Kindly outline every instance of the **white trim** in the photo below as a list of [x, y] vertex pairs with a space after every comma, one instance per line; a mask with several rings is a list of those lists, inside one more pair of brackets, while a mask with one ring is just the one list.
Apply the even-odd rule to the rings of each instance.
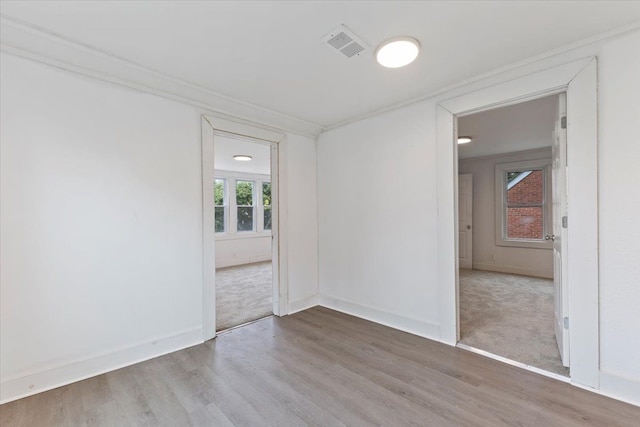
[[477, 270], [495, 272], [528, 276], [533, 277], [537, 277], [547, 279], [553, 279], [553, 272], [551, 272], [551, 275], [541, 275], [540, 269], [528, 269], [514, 266], [483, 263], [478, 263], [474, 262], [472, 266], [473, 270]]
[[455, 346], [461, 349], [487, 357], [510, 365], [548, 377], [566, 383], [570, 383], [570, 378], [551, 372], [507, 358], [479, 349], [460, 343]]
[[258, 180], [263, 181], [270, 182], [271, 175], [265, 174], [256, 174], [252, 173], [223, 170], [215, 169], [215, 178], [230, 178], [234, 177], [236, 178], [240, 178], [240, 180]]
[[209, 116], [216, 116], [255, 123], [265, 126], [269, 126], [316, 138], [323, 130], [321, 125], [285, 114], [222, 94], [200, 85], [170, 76], [99, 49], [53, 33], [43, 28], [12, 18], [0, 16], [1, 43], [0, 48], [2, 52], [29, 59], [61, 69], [149, 93], [196, 107], [207, 111]]
[[[549, 240], [544, 240], [544, 236], [552, 233], [552, 203], [548, 203], [552, 193], [551, 190], [551, 157], [544, 158], [495, 164], [495, 176], [494, 201], [495, 205], [494, 218], [495, 246], [542, 249], [553, 250], [553, 242]], [[508, 239], [506, 236], [506, 191], [511, 188], [510, 184], [505, 186], [505, 173], [513, 170], [542, 170], [543, 178], [543, 202], [541, 207], [543, 208], [543, 226], [542, 235], [540, 240], [528, 239]], [[520, 177], [510, 183], [514, 185], [525, 178]]]
[[289, 314], [291, 314], [305, 310], [319, 305], [320, 299], [319, 293], [314, 295], [298, 300], [290, 302], [289, 305]]
[[272, 232], [268, 230], [261, 232], [237, 232], [233, 234], [223, 233], [215, 233], [215, 240], [218, 241], [236, 240], [249, 239], [264, 238], [268, 238], [272, 237]]
[[[454, 116], [538, 97], [544, 94], [567, 91], [568, 100], [568, 162], [570, 166], [567, 175], [573, 212], [580, 212], [572, 216], [570, 211], [568, 265], [571, 329], [571, 372], [572, 382], [598, 389], [599, 363], [598, 282], [597, 165], [597, 63], [594, 56], [515, 79], [445, 101], [437, 105], [437, 150], [438, 234], [439, 255], [438, 264], [438, 282], [440, 305], [441, 340], [455, 345], [459, 323], [456, 240], [457, 232], [457, 208], [456, 204], [457, 180], [457, 146], [454, 142], [456, 133]], [[581, 189], [570, 192], [579, 185]], [[580, 140], [580, 144], [570, 144]]]
[[440, 335], [440, 329], [437, 324], [421, 320], [405, 317], [376, 308], [343, 299], [321, 294], [319, 300], [319, 305], [334, 310], [396, 329], [404, 331], [427, 339], [437, 340]]
[[215, 308], [216, 304], [215, 285], [215, 212], [214, 187], [214, 131], [205, 116], [201, 116], [201, 158], [202, 190], [202, 270], [202, 311], [203, 321], [202, 328], [204, 341], [215, 338], [216, 334], [215, 320], [216, 316]]
[[2, 404], [79, 381], [186, 348], [202, 343], [202, 328], [197, 327], [166, 336], [102, 353], [85, 358], [46, 367], [41, 367], [36, 370], [20, 373], [7, 378], [3, 377], [0, 387], [0, 404]]
[[[287, 184], [282, 178], [282, 172], [286, 167], [286, 162], [281, 161], [280, 147], [282, 143], [286, 141], [286, 134], [258, 126], [254, 127], [244, 122], [239, 122], [203, 115], [203, 220], [203, 237], [206, 243], [203, 247], [203, 277], [208, 275], [208, 279], [203, 280], [203, 319], [203, 328], [208, 332], [204, 340], [215, 337], [215, 234], [212, 227], [214, 223], [213, 184], [215, 173], [213, 154], [214, 139], [216, 135], [228, 137], [230, 132], [242, 139], [257, 139], [268, 142], [271, 147], [271, 159], [272, 171], [270, 178], [272, 189], [272, 236], [273, 293], [274, 314], [280, 316], [288, 314], [288, 284], [285, 273], [288, 269], [288, 260], [282, 253], [282, 232], [286, 230], [286, 225], [281, 216], [280, 208], [287, 200], [282, 200], [281, 195], [286, 192], [279, 186]], [[261, 233], [247, 232], [247, 237], [267, 237]], [[243, 236], [241, 232], [229, 234], [234, 237]]]
[[636, 31], [640, 30], [640, 21], [611, 30], [547, 52], [490, 71], [423, 94], [415, 98], [403, 101], [331, 124], [324, 126], [323, 132], [325, 132], [376, 116], [451, 92], [459, 91], [469, 87], [481, 85], [485, 88], [487, 83], [496, 84], [504, 80], [505, 75], [509, 75], [513, 78], [518, 78], [526, 74], [527, 66], [545, 62], [556, 63], [564, 58], [563, 54], [570, 54], [583, 48], [603, 43]]
[[494, 159], [498, 160], [502, 158], [511, 158], [517, 155], [532, 157], [539, 155], [539, 158], [549, 157], [551, 151], [551, 147], [543, 147], [534, 149], [519, 151], [496, 154], [486, 155], [474, 157], [464, 158], [458, 158], [459, 163], [470, 162], [481, 160], [490, 159]]
[[612, 398], [640, 407], [640, 380], [627, 378], [610, 372], [600, 371], [600, 390], [595, 390], [587, 387], [587, 389]]

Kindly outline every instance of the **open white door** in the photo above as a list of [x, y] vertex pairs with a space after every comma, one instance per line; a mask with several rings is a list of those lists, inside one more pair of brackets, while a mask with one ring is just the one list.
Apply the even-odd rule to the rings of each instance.
[[472, 174], [460, 174], [458, 177], [458, 193], [459, 199], [458, 203], [459, 239], [458, 249], [459, 257], [459, 268], [472, 269], [472, 229], [473, 195]]
[[554, 142], [552, 149], [552, 178], [553, 228], [552, 233], [544, 238], [553, 240], [555, 311], [555, 334], [563, 365], [569, 367], [569, 354], [568, 281], [566, 277], [567, 243], [567, 187], [566, 170], [567, 166], [566, 145], [566, 94], [562, 92], [559, 96]]

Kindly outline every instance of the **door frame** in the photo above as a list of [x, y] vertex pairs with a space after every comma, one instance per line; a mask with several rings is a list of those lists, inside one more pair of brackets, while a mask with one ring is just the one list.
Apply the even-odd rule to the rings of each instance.
[[440, 102], [437, 106], [437, 168], [438, 240], [439, 254], [437, 276], [439, 293], [441, 340], [451, 345], [456, 345], [459, 335], [458, 221], [457, 191], [458, 177], [457, 117], [519, 103], [563, 92], [567, 92], [567, 157], [569, 166], [567, 177], [571, 209], [579, 215], [569, 213], [567, 274], [569, 291], [570, 345], [571, 382], [597, 389], [599, 385], [598, 217], [597, 180], [597, 61], [594, 56], [584, 59], [548, 69]]
[[271, 179], [273, 203], [272, 208], [272, 250], [273, 282], [273, 311], [276, 316], [287, 315], [288, 295], [287, 264], [286, 247], [281, 236], [286, 236], [286, 228], [285, 213], [281, 208], [283, 204], [282, 196], [286, 187], [286, 176], [283, 172], [286, 165], [282, 155], [281, 144], [286, 142], [286, 133], [247, 122], [238, 122], [209, 115], [201, 115], [202, 185], [202, 270], [203, 285], [202, 292], [202, 328], [204, 341], [215, 338], [216, 334], [215, 257], [215, 232], [213, 227], [215, 214], [214, 203], [214, 140], [216, 135], [230, 134], [263, 141], [271, 147]]

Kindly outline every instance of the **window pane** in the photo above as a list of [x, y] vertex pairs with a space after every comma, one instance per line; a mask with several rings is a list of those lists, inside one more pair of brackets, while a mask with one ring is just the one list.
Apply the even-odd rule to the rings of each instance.
[[225, 226], [224, 207], [215, 207], [215, 232], [217, 233], [226, 231], [225, 230]]
[[271, 206], [271, 183], [269, 182], [263, 182], [262, 184], [263, 198], [263, 202], [264, 206]]
[[237, 231], [253, 231], [253, 213], [254, 208], [250, 206], [248, 207], [237, 207]]
[[544, 194], [544, 178], [543, 171], [539, 169], [538, 170], [516, 171], [506, 172], [507, 202], [509, 206], [517, 205], [521, 206], [542, 205]]
[[271, 206], [265, 206], [264, 209], [264, 230], [271, 230], [271, 223], [272, 213]]
[[224, 204], [224, 194], [225, 180], [223, 179], [215, 179], [214, 194], [214, 204], [217, 206], [223, 206]]
[[516, 239], [543, 239], [543, 207], [507, 207], [507, 238]]
[[253, 206], [253, 181], [242, 181], [238, 180], [236, 183], [236, 202], [238, 206]]

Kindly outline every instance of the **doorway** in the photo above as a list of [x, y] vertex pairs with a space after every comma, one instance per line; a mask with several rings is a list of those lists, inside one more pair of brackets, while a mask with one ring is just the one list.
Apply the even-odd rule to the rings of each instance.
[[272, 191], [272, 155], [276, 149], [275, 143], [229, 133], [217, 132], [214, 136], [214, 182], [215, 258], [216, 272], [215, 276], [216, 332], [227, 330], [274, 314], [273, 299], [274, 289], [273, 270], [273, 206], [276, 194]]
[[567, 165], [567, 191], [571, 198], [567, 227], [567, 244], [566, 285], [570, 295], [568, 323], [571, 331], [569, 337], [570, 351], [571, 382], [583, 386], [599, 388], [599, 362], [598, 282], [598, 178], [597, 101], [597, 58], [591, 57], [541, 70], [529, 69], [518, 77], [484, 88], [470, 88], [466, 94], [440, 102], [437, 106], [437, 187], [439, 222], [437, 237], [439, 251], [437, 272], [440, 308], [440, 340], [456, 346], [459, 336], [458, 273], [457, 172], [456, 118], [491, 109], [563, 92], [567, 92]]
[[[283, 176], [282, 169], [286, 167], [286, 158], [280, 159], [280, 145], [286, 145], [286, 135], [279, 131], [244, 121], [234, 121], [206, 114], [201, 116], [202, 182], [202, 232], [203, 236], [202, 261], [203, 286], [202, 291], [202, 329], [204, 341], [215, 338], [217, 329], [216, 296], [216, 273], [220, 266], [217, 265], [216, 246], [216, 192], [215, 141], [220, 138], [227, 138], [236, 142], [240, 141], [258, 143], [269, 147], [270, 198], [270, 236], [272, 293], [271, 301], [273, 314], [279, 316], [287, 314], [288, 306], [287, 274], [280, 274], [287, 271], [287, 247], [280, 245], [280, 235], [287, 232], [287, 221], [280, 216], [280, 185], [286, 187], [286, 175]], [[258, 189], [254, 182], [251, 198], [253, 205], [247, 204], [242, 200], [235, 199], [235, 214], [231, 209], [228, 188], [226, 197], [223, 188], [222, 205], [218, 204], [218, 231], [221, 227], [221, 219], [226, 222], [227, 229], [231, 231], [231, 215], [238, 215], [238, 211], [249, 211], [253, 208], [251, 223], [257, 228], [258, 221], [262, 221], [262, 229], [264, 233], [265, 216], [269, 224], [268, 212], [264, 207], [266, 187]], [[247, 212], [240, 212], [241, 223], [240, 231], [244, 232], [249, 225]], [[258, 197], [262, 197], [262, 213], [256, 214]], [[238, 221], [236, 216], [235, 229], [238, 233]], [[225, 210], [225, 196], [227, 212], [220, 212]], [[218, 203], [222, 202], [218, 196]], [[241, 153], [236, 151], [233, 155]]]
[[460, 117], [457, 123], [459, 138], [458, 157], [459, 283], [460, 325], [459, 345], [498, 356], [564, 377], [569, 377], [568, 330], [562, 324], [564, 303], [569, 304], [562, 288], [562, 259], [564, 240], [560, 238], [562, 231], [556, 219], [566, 215], [566, 195], [564, 191], [564, 158], [566, 139], [563, 124], [566, 117], [565, 93], [562, 93]]

